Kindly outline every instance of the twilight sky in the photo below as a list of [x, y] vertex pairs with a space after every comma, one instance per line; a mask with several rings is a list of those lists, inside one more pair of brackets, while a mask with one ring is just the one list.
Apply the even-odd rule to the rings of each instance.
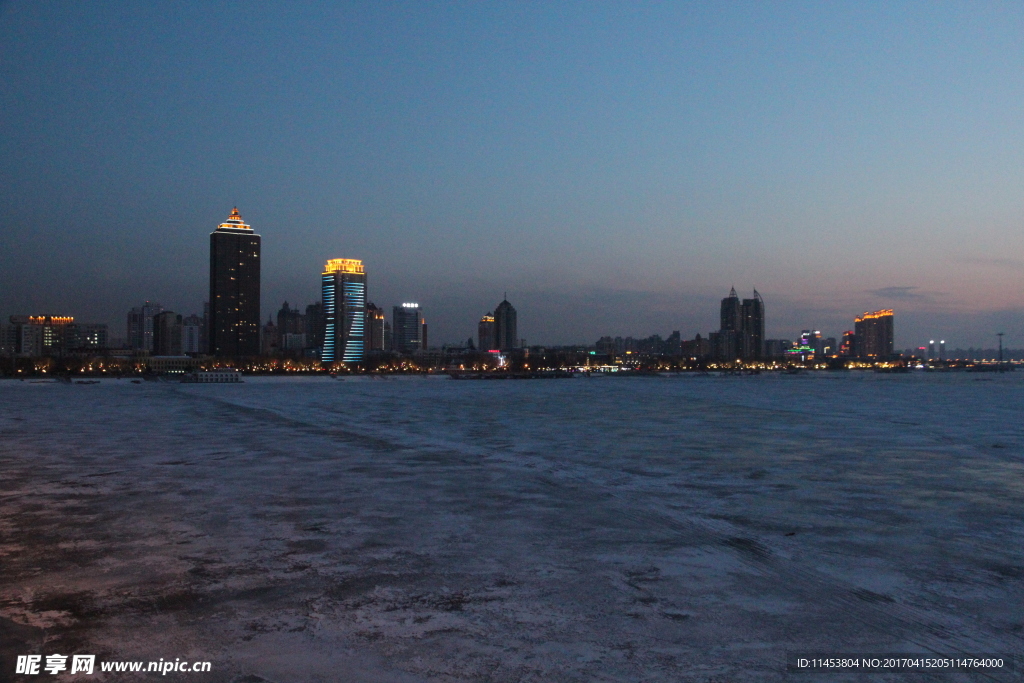
[[1024, 347], [1024, 10], [1020, 3], [342, 2], [60, 3], [0, 2], [0, 315], [53, 313], [109, 324], [120, 337], [127, 309], [149, 298], [181, 313], [200, 312], [208, 291], [208, 235], [235, 205], [263, 238], [263, 319], [285, 301], [303, 306], [319, 298], [319, 274], [326, 258], [363, 258], [372, 301], [386, 308], [409, 299], [423, 304], [433, 343], [466, 339], [507, 290], [528, 344], [591, 343], [601, 335], [704, 334], [718, 326], [718, 302], [734, 284], [743, 297], [755, 286], [766, 300], [768, 337], [793, 338], [806, 326], [837, 337], [862, 310], [893, 307], [899, 349], [944, 337], [949, 346], [993, 346], [999, 330], [1009, 346]]

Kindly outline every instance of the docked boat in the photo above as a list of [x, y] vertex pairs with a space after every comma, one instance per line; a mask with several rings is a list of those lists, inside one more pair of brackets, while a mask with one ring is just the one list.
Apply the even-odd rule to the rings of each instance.
[[200, 370], [188, 373], [181, 378], [181, 383], [242, 383], [241, 374], [238, 370], [231, 368], [221, 368], [213, 370]]

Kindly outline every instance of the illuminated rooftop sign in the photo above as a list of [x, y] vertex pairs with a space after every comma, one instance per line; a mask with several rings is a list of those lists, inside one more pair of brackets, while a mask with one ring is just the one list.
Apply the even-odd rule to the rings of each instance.
[[364, 274], [365, 270], [361, 260], [353, 259], [329, 259], [326, 264], [324, 274], [335, 273], [345, 273]]
[[417, 303], [403, 303], [400, 305], [404, 308], [419, 308], [419, 304]]

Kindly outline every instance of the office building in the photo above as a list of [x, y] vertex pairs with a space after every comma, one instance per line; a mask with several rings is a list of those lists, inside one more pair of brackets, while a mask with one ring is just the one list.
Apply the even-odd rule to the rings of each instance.
[[366, 310], [366, 325], [367, 347], [367, 351], [381, 351], [385, 349], [384, 342], [385, 311], [372, 303], [368, 303]]
[[18, 327], [14, 325], [0, 324], [0, 356], [7, 357], [15, 356], [18, 343]]
[[742, 329], [743, 317], [742, 305], [734, 286], [727, 297], [721, 300], [720, 313], [720, 332], [730, 331], [739, 333]]
[[305, 318], [298, 308], [291, 308], [286, 300], [277, 314], [277, 327], [279, 335], [290, 334], [305, 334]]
[[515, 308], [508, 302], [506, 297], [496, 308], [494, 312], [494, 348], [500, 351], [510, 351], [520, 346], [517, 334], [517, 313]]
[[411, 353], [422, 347], [422, 313], [418, 303], [408, 302], [393, 306], [392, 340], [394, 350], [403, 353]]
[[872, 359], [887, 359], [893, 355], [894, 345], [894, 316], [892, 308], [871, 312], [867, 312], [855, 318], [855, 344], [857, 357]]
[[127, 341], [131, 350], [153, 352], [153, 317], [163, 311], [162, 305], [147, 301], [140, 306], [133, 308], [129, 311], [127, 318]]
[[182, 356], [182, 316], [171, 311], [163, 311], [153, 316], [153, 345], [152, 349], [153, 355], [162, 356]]
[[273, 319], [268, 317], [267, 321], [261, 328], [261, 341], [260, 352], [262, 356], [273, 356], [277, 355], [280, 349], [280, 337], [277, 326], [274, 324]]
[[210, 329], [209, 352], [216, 357], [236, 357], [255, 356], [260, 353], [260, 262], [261, 238], [241, 217], [235, 207], [227, 219], [210, 236], [210, 312], [208, 320]]
[[182, 319], [182, 337], [181, 350], [183, 354], [198, 355], [202, 353], [203, 346], [202, 342], [205, 323], [201, 317], [193, 314]]
[[741, 357], [746, 360], [760, 360], [764, 358], [765, 323], [764, 301], [755, 288], [752, 299], [743, 299], [741, 307], [742, 322], [740, 330], [741, 339], [740, 344]]
[[773, 360], [784, 359], [786, 351], [793, 347], [791, 340], [777, 339], [767, 339], [765, 342], [765, 358]]
[[488, 314], [482, 317], [478, 324], [478, 348], [482, 351], [488, 351], [497, 350], [495, 340], [495, 319], [492, 312], [488, 312]]
[[317, 302], [307, 306], [305, 310], [305, 327], [307, 349], [313, 349], [315, 354], [319, 355], [322, 349], [324, 329], [323, 308], [321, 303]]
[[15, 354], [32, 357], [49, 356], [62, 356], [70, 349], [74, 334], [74, 318], [70, 316], [51, 316], [47, 315], [37, 316], [13, 315], [9, 318], [10, 324], [16, 328], [14, 332], [8, 332], [8, 336], [15, 342]]
[[332, 259], [327, 262], [321, 278], [324, 325], [324, 338], [321, 361], [326, 364], [336, 362], [357, 363], [365, 359], [365, 326], [367, 294], [366, 273], [361, 260], [351, 259]]
[[847, 357], [855, 356], [856, 345], [855, 336], [855, 332], [851, 330], [843, 332], [842, 342], [840, 348], [840, 355]]

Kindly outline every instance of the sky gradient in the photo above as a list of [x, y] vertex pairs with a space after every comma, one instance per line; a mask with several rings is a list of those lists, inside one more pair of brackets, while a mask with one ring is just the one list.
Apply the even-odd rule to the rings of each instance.
[[362, 258], [367, 267], [370, 300], [387, 309], [404, 300], [422, 303], [434, 343], [465, 340], [506, 291], [519, 312], [520, 334], [531, 344], [593, 343], [600, 335], [703, 334], [718, 327], [718, 301], [734, 285], [743, 297], [755, 286], [766, 300], [768, 337], [793, 339], [808, 326], [838, 337], [861, 311], [894, 307], [898, 349], [945, 337], [949, 346], [995, 346], [994, 332], [1005, 331], [1007, 346], [1024, 346], [1024, 7], [1008, 3], [213, 3], [87, 3], [7, 2], [0, 9], [0, 315], [54, 313], [109, 324], [120, 337], [127, 309], [148, 299], [185, 314], [200, 312], [208, 291], [208, 235], [235, 205], [263, 239], [263, 319], [286, 301], [303, 306], [319, 298], [319, 272], [327, 258]]

